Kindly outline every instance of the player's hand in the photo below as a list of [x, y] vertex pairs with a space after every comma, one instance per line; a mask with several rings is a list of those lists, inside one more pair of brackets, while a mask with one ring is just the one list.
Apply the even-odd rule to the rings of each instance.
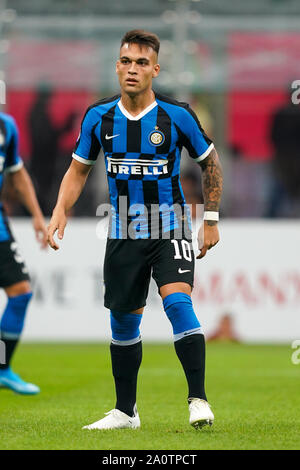
[[197, 257], [197, 259], [201, 259], [205, 256], [207, 251], [217, 244], [220, 238], [217, 224], [211, 225], [207, 223], [211, 221], [204, 221], [203, 225], [200, 228], [198, 234], [198, 247], [200, 251], [200, 253]]
[[58, 231], [58, 237], [61, 241], [62, 240], [64, 235], [64, 230], [66, 226], [67, 223], [67, 219], [64, 211], [60, 210], [58, 211], [54, 211], [48, 227], [48, 239], [47, 239], [49, 246], [55, 250], [59, 250], [59, 245], [55, 242], [54, 238], [54, 234]]
[[33, 225], [36, 237], [36, 239], [40, 245], [42, 249], [46, 249], [47, 247], [47, 230], [46, 225], [44, 219], [42, 215], [38, 215], [40, 216], [34, 216], [33, 219]]

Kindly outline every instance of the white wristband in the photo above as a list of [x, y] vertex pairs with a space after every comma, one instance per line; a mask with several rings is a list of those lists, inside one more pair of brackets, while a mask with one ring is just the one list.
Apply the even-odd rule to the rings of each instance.
[[219, 212], [209, 211], [205, 211], [204, 214], [203, 220], [218, 221], [219, 221]]

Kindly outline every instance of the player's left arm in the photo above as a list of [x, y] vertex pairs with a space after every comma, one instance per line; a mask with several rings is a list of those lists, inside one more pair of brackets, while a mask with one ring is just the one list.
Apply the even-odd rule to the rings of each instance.
[[31, 179], [27, 171], [23, 165], [21, 168], [13, 172], [9, 172], [7, 176], [17, 195], [20, 201], [26, 208], [32, 216], [33, 225], [37, 240], [40, 244], [42, 248], [47, 248], [47, 231], [45, 221], [37, 199], [34, 187]]
[[[182, 117], [177, 128], [181, 144], [186, 147], [192, 159], [199, 164], [202, 170], [202, 188], [204, 200], [204, 211], [208, 213], [206, 218], [213, 219], [218, 219], [218, 215], [222, 191], [222, 187], [223, 181], [221, 165], [217, 153], [211, 140], [206, 134], [193, 110], [187, 104], [182, 111]], [[197, 257], [197, 259], [203, 258], [208, 250], [217, 244], [220, 238], [217, 224], [217, 220], [205, 220], [199, 231], [198, 237], [199, 249], [201, 252]]]
[[[199, 164], [202, 170], [202, 188], [204, 200], [204, 212], [219, 212], [223, 183], [222, 167], [221, 166], [218, 155], [214, 147], [204, 160], [200, 161]], [[201, 252], [197, 257], [198, 260], [204, 257], [207, 251], [217, 244], [220, 238], [218, 227], [218, 222], [214, 220], [204, 220], [204, 224], [200, 229], [199, 237], [201, 237], [203, 245], [200, 250]]]

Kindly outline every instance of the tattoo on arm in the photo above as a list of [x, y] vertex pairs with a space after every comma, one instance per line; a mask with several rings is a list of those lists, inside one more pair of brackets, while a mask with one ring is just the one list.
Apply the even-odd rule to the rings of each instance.
[[[201, 167], [202, 171], [202, 188], [203, 192], [204, 202], [205, 211], [214, 211], [218, 212], [220, 204], [222, 191], [223, 181], [222, 170], [218, 155], [214, 148], [207, 157], [203, 161], [199, 163]], [[214, 225], [217, 223], [214, 221], [207, 221], [208, 225]]]

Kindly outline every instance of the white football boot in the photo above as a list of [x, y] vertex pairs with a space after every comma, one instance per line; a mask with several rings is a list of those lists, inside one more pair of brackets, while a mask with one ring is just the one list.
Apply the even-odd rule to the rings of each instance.
[[197, 398], [192, 398], [189, 404], [189, 410], [190, 414], [189, 423], [197, 429], [201, 428], [206, 425], [212, 425], [214, 420], [214, 415], [211, 410], [210, 406], [207, 401]]
[[96, 429], [100, 430], [109, 429], [117, 429], [130, 428], [135, 429], [140, 427], [140, 419], [135, 406], [134, 409], [134, 417], [131, 417], [126, 414], [118, 409], [114, 409], [104, 414], [107, 415], [98, 421], [89, 425], [83, 427], [82, 429], [87, 429], [91, 430]]

